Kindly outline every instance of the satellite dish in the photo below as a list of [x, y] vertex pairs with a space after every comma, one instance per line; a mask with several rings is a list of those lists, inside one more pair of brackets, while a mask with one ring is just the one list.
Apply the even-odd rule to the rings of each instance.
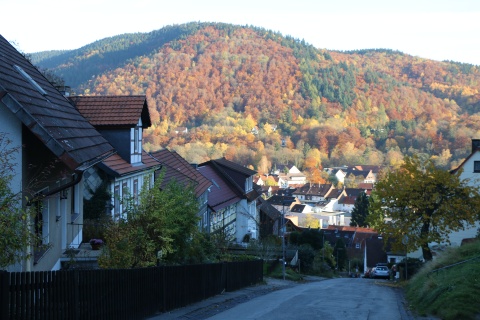
[[402, 243], [403, 245], [407, 245], [409, 240], [408, 235], [404, 235], [402, 239]]

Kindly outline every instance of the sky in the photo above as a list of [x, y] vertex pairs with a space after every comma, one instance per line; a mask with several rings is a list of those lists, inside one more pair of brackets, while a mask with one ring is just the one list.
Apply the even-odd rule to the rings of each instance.
[[260, 27], [302, 39], [320, 49], [339, 50], [351, 50], [379, 48], [398, 50], [410, 55], [439, 61], [449, 60], [480, 65], [480, 0], [289, 0], [127, 0], [0, 0], [2, 15], [0, 22], [0, 34], [25, 54], [47, 50], [76, 49], [101, 39], [125, 33], [148, 32], [160, 29], [165, 26], [190, 22], [219, 22]]

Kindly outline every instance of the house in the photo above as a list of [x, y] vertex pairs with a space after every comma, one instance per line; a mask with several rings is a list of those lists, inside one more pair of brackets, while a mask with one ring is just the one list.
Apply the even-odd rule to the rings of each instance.
[[365, 178], [364, 182], [367, 183], [371, 183], [375, 184], [377, 180], [378, 175], [381, 171], [381, 170], [385, 168], [384, 166], [372, 165], [355, 165], [357, 166], [353, 166], [358, 170], [364, 171], [368, 171], [369, 173]]
[[344, 188], [344, 191], [340, 196], [334, 206], [333, 205], [334, 210], [338, 210], [351, 213], [355, 205], [356, 200], [360, 194], [365, 191], [363, 189], [355, 188]]
[[281, 213], [273, 206], [266, 200], [261, 197], [257, 198], [257, 208], [259, 212], [260, 225], [260, 229], [259, 231], [260, 235], [260, 239], [264, 239], [270, 235], [274, 235], [279, 236], [279, 233], [281, 221]]
[[187, 134], [188, 132], [188, 128], [186, 127], [177, 127], [177, 129], [176, 127], [174, 131], [175, 133], [176, 134]]
[[229, 241], [240, 243], [247, 239], [258, 239], [259, 235], [259, 219], [256, 206], [257, 200], [260, 196], [260, 191], [254, 187], [253, 178], [256, 172], [223, 158], [215, 160], [211, 160], [198, 165], [198, 171], [208, 179], [212, 184], [211, 192], [208, 197], [208, 214], [210, 218], [210, 222], [208, 228], [210, 232], [223, 231]]
[[364, 190], [364, 192], [368, 195], [366, 196], [370, 196], [374, 188], [374, 184], [372, 183], [359, 183], [358, 186], [358, 188]]
[[381, 166], [367, 165], [358, 165], [354, 166], [348, 166], [336, 167], [324, 168], [324, 171], [336, 177], [338, 181], [345, 185], [346, 179], [350, 179], [354, 176], [356, 181], [362, 183], [371, 183], [375, 184], [377, 180], [377, 176], [382, 168]]
[[345, 245], [345, 249], [349, 260], [357, 259], [363, 262], [364, 267], [363, 272], [364, 273], [369, 269], [375, 267], [377, 263], [385, 263], [390, 262], [395, 263], [402, 260], [404, 256], [392, 256], [384, 249], [383, 240], [374, 229], [368, 228], [345, 226], [330, 225], [324, 229], [324, 239], [329, 242], [331, 246], [335, 246], [338, 240], [342, 239]]
[[174, 180], [183, 185], [188, 186], [193, 186], [196, 197], [198, 201], [198, 217], [200, 217], [199, 228], [203, 231], [208, 231], [210, 218], [208, 214], [208, 195], [213, 185], [212, 182], [199, 172], [196, 166], [190, 164], [176, 152], [164, 149], [149, 154], [157, 161], [161, 164], [164, 175], [162, 185], [163, 186]]
[[301, 172], [296, 166], [292, 166], [286, 175], [286, 180], [289, 187], [292, 186], [301, 186], [305, 184], [306, 182], [306, 175]]
[[296, 189], [292, 194], [297, 197], [302, 203], [306, 203], [313, 204], [326, 200], [326, 196], [333, 188], [333, 184], [322, 184], [306, 183], [306, 184]]
[[[472, 139], [472, 147], [470, 155], [455, 169], [450, 172], [453, 174], [462, 170], [460, 177], [460, 179], [466, 181], [470, 186], [480, 187], [480, 139]], [[467, 227], [463, 230], [449, 233], [450, 245], [455, 246], [460, 246], [464, 240], [477, 237], [480, 227], [480, 222], [478, 219], [475, 225]], [[440, 250], [446, 245], [442, 244], [430, 244], [432, 251]]]
[[83, 204], [83, 187], [84, 175], [88, 169], [97, 165], [113, 154], [114, 148], [74, 106], [35, 67], [4, 38], [0, 35], [0, 131], [7, 134], [13, 142], [12, 147], [19, 147], [15, 169], [15, 178], [9, 183], [13, 191], [22, 193], [24, 202], [20, 205], [33, 207], [37, 212], [35, 220], [37, 227], [35, 231], [42, 239], [42, 243], [46, 247], [25, 247], [25, 253], [33, 253], [32, 257], [17, 265], [9, 266], [8, 271], [43, 271], [60, 269], [62, 257], [65, 250], [82, 242]]
[[123, 217], [127, 203], [120, 201], [131, 196], [135, 202], [145, 182], [152, 185], [155, 178], [155, 172], [160, 170], [161, 164], [153, 157], [143, 150], [143, 130], [152, 125], [145, 95], [135, 96], [74, 96], [69, 98], [79, 111], [115, 149], [116, 154], [89, 169], [85, 185], [86, 191], [94, 192], [101, 186], [101, 182], [106, 182], [106, 186], [112, 197], [111, 204], [106, 204], [108, 212], [115, 218]]

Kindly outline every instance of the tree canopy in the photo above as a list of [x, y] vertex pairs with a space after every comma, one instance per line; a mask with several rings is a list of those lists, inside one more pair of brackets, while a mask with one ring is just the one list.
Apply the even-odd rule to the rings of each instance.
[[470, 186], [467, 181], [460, 178], [460, 172], [453, 173], [436, 167], [432, 160], [420, 160], [417, 156], [405, 158], [399, 169], [387, 173], [385, 177], [377, 183], [374, 192], [378, 200], [371, 203], [373, 211], [368, 220], [370, 225], [375, 227], [387, 239], [391, 239], [395, 249], [406, 249], [402, 241], [407, 244], [407, 251], [413, 251], [421, 247], [425, 261], [432, 259], [429, 243], [434, 242], [440, 243], [449, 241], [449, 232], [458, 231], [475, 222], [480, 210], [480, 195], [479, 188]]
[[354, 207], [351, 213], [352, 216], [350, 224], [352, 226], [367, 227], [366, 219], [369, 213], [369, 200], [365, 192], [361, 192], [357, 198], [355, 202]]
[[11, 141], [5, 133], [0, 133], [0, 253], [0, 268], [5, 268], [10, 265], [20, 262], [28, 258], [32, 254], [25, 251], [28, 246], [35, 245], [41, 241], [35, 233], [33, 224], [34, 218], [34, 210], [24, 210], [22, 207], [22, 195], [13, 191], [10, 184], [15, 173], [14, 167], [15, 156], [18, 151], [18, 149], [11, 146]]
[[198, 220], [197, 214], [198, 204], [193, 188], [181, 185], [174, 180], [169, 182], [163, 189], [161, 185], [163, 174], [155, 180], [153, 187], [149, 189], [149, 182], [145, 183], [139, 196], [138, 205], [133, 198], [123, 200], [127, 207], [126, 215], [111, 224], [105, 233], [106, 246], [99, 259], [100, 266], [106, 268], [128, 268], [150, 266], [157, 264], [157, 256], [160, 251], [162, 263], [183, 263], [195, 255], [192, 249], [201, 247], [203, 240], [196, 236]]

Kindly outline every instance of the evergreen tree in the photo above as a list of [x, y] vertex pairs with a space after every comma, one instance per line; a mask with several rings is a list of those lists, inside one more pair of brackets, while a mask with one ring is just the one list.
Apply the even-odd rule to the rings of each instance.
[[367, 196], [365, 192], [361, 192], [357, 198], [354, 207], [352, 211], [352, 216], [350, 224], [351, 226], [366, 227], [367, 227], [366, 219], [369, 213], [369, 201]]

